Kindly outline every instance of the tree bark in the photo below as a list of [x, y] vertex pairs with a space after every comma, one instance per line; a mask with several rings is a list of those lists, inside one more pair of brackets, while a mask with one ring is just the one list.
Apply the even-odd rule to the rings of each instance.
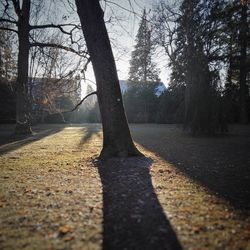
[[19, 42], [18, 65], [18, 70], [16, 96], [16, 123], [15, 134], [32, 134], [31, 128], [30, 119], [30, 107], [28, 91], [28, 71], [29, 65], [28, 67], [29, 55], [29, 27], [30, 5], [30, 0], [24, 0], [22, 8], [18, 15], [18, 36]]
[[103, 18], [104, 14], [99, 2], [99, 0], [76, 0], [76, 4], [88, 50], [89, 52], [93, 67], [96, 80], [98, 101], [99, 103], [103, 128], [103, 148], [100, 155], [101, 158], [107, 158], [115, 156], [122, 157], [134, 156], [142, 154], [136, 149], [132, 139], [125, 114], [119, 82], [115, 63], [110, 42]]
[[248, 88], [247, 83], [246, 85], [247, 71], [247, 43], [248, 39], [247, 34], [248, 30], [247, 15], [247, 11], [248, 7], [247, 6], [247, 0], [245, 4], [242, 3], [241, 16], [241, 23], [239, 39], [241, 51], [240, 54], [240, 123], [245, 124], [248, 122], [247, 106]]

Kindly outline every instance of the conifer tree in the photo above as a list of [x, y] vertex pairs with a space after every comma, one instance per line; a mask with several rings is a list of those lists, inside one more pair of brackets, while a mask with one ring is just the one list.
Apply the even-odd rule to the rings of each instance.
[[[177, 39], [175, 51], [175, 57], [177, 60], [177, 69], [179, 68], [183, 69], [183, 74], [186, 87], [185, 92], [185, 110], [184, 119], [185, 127], [190, 129], [194, 134], [198, 133], [213, 134], [218, 129], [224, 132], [226, 129], [224, 123], [224, 118], [222, 117], [220, 99], [217, 91], [218, 77], [218, 70], [216, 64], [221, 55], [222, 50], [220, 50], [221, 46], [214, 37], [216, 37], [221, 24], [211, 19], [211, 18], [216, 1], [211, 3], [201, 0], [197, 0], [193, 1], [189, 0], [184, 0], [180, 8], [180, 18], [176, 21], [178, 22], [177, 33]], [[214, 58], [217, 58], [215, 63]]]
[[223, 18], [223, 25], [224, 35], [223, 40], [226, 49], [225, 53], [225, 57], [228, 69], [227, 72], [227, 79], [224, 92], [227, 102], [228, 117], [231, 122], [236, 122], [247, 123], [249, 118], [250, 107], [249, 103], [250, 77], [250, 45], [249, 38], [250, 34], [249, 29], [249, 20], [250, 10], [247, 4], [250, 1], [241, 1], [234, 0], [234, 1], [225, 3], [224, 7], [221, 11], [221, 18]]
[[142, 18], [140, 22], [138, 32], [136, 38], [136, 44], [132, 53], [130, 62], [129, 81], [136, 83], [142, 83], [155, 82], [159, 81], [159, 71], [156, 67], [156, 64], [152, 60], [152, 56], [154, 49], [152, 42], [151, 35], [151, 30], [147, 18], [146, 10], [144, 8]]

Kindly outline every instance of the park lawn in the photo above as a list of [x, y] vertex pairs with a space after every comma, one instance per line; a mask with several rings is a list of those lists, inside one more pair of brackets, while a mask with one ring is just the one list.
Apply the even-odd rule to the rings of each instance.
[[[229, 135], [215, 138], [193, 138], [184, 133], [180, 127], [175, 125], [131, 125], [131, 131], [137, 145], [147, 158], [121, 159], [113, 159], [104, 163], [98, 162], [96, 158], [101, 150], [102, 142], [101, 126], [97, 124], [72, 126], [56, 125], [43, 125], [34, 127], [35, 134], [28, 138], [16, 138], [4, 136], [11, 131], [11, 126], [0, 126], [0, 167], [0, 249], [100, 249], [112, 239], [118, 250], [122, 239], [111, 238], [117, 234], [108, 230], [105, 224], [118, 230], [126, 229], [131, 218], [142, 224], [145, 237], [149, 239], [158, 223], [146, 219], [154, 216], [148, 210], [142, 215], [122, 207], [119, 193], [133, 207], [137, 206], [137, 200], [143, 208], [147, 206], [146, 199], [138, 196], [144, 193], [136, 189], [138, 183], [144, 185], [152, 181], [153, 191], [146, 188], [146, 195], [156, 194], [160, 205], [164, 212], [165, 216], [183, 249], [250, 249], [249, 185], [250, 181], [250, 129], [246, 127], [233, 127]], [[114, 179], [112, 175], [105, 176], [105, 169], [111, 173], [117, 171]], [[148, 169], [150, 179], [144, 180], [148, 176], [143, 169]], [[125, 244], [133, 246], [129, 239], [125, 239]], [[112, 213], [105, 212], [107, 205]], [[126, 168], [130, 169], [126, 180]], [[111, 196], [107, 192], [113, 192], [117, 195]], [[150, 232], [147, 223], [152, 223]], [[110, 226], [109, 221], [117, 224]], [[137, 168], [141, 171], [131, 171]], [[109, 199], [103, 198], [108, 195]]]

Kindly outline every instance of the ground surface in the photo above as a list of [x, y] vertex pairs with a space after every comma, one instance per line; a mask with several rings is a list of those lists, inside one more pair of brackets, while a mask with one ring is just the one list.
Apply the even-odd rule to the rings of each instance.
[[232, 127], [229, 136], [213, 138], [193, 138], [183, 133], [180, 127], [172, 125], [132, 125], [131, 129], [135, 142], [147, 158], [115, 159], [101, 164], [95, 160], [101, 148], [102, 138], [100, 125], [62, 126], [55, 125], [34, 127], [35, 135], [27, 138], [15, 138], [11, 136], [12, 127], [5, 125], [0, 128], [0, 249], [142, 249], [250, 249], [250, 127]]

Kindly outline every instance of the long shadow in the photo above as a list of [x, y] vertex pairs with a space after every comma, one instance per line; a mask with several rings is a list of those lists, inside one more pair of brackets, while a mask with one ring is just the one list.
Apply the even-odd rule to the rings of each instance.
[[250, 209], [250, 127], [233, 127], [230, 135], [222, 137], [212, 138], [194, 138], [184, 133], [181, 128], [171, 125], [151, 125], [145, 129], [141, 129], [137, 126], [132, 126], [132, 134], [137, 142], [149, 150], [156, 153], [167, 161], [175, 165], [176, 168], [201, 185], [207, 188], [217, 195], [229, 201], [234, 207]]
[[141, 157], [123, 160], [113, 159], [99, 165], [98, 168], [103, 187], [103, 249], [113, 250], [124, 249], [152, 250], [153, 249], [182, 249], [180, 244], [169, 222], [166, 217], [154, 191], [149, 170], [152, 160]]
[[13, 130], [9, 129], [5, 129], [1, 131], [0, 150], [0, 155], [3, 155], [11, 151], [15, 150], [35, 141], [37, 141], [43, 138], [59, 132], [65, 127], [63, 126], [43, 126], [39, 127], [39, 126], [33, 130], [33, 134], [28, 136], [22, 135], [18, 136], [13, 134]]
[[99, 134], [98, 134], [101, 130], [101, 125], [99, 124], [85, 124], [82, 130], [83, 135], [80, 142], [80, 145], [82, 145], [90, 140], [92, 136], [96, 134], [97, 135], [99, 136]]

